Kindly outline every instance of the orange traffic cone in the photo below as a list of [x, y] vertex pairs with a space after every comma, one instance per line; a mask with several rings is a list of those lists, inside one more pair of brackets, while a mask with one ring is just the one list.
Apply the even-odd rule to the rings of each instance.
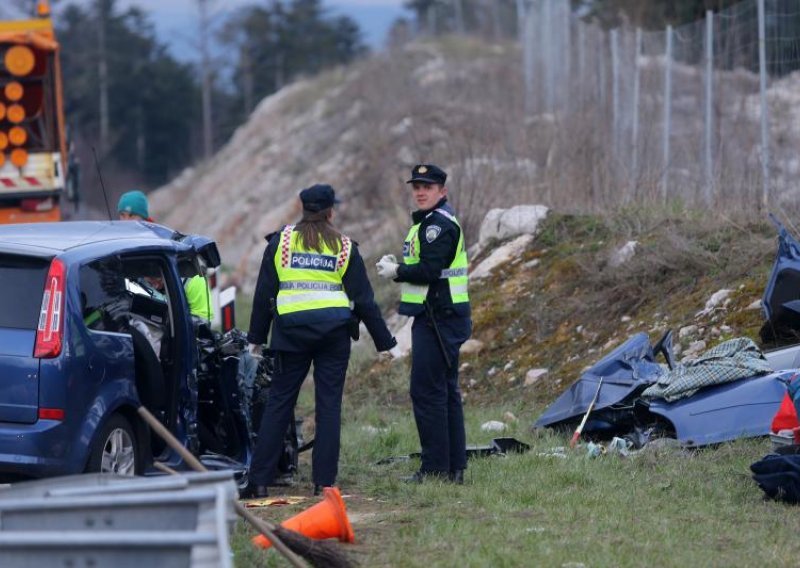
[[[337, 538], [342, 542], [354, 543], [354, 533], [347, 515], [345, 505], [337, 487], [324, 487], [323, 492], [324, 499], [319, 503], [283, 522], [281, 526], [293, 530], [313, 539]], [[258, 535], [252, 539], [253, 544], [262, 548], [267, 548], [271, 546], [271, 542], [263, 535]]]

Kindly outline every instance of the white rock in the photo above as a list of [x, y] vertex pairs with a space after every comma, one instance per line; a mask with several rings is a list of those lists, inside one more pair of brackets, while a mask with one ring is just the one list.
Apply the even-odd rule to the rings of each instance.
[[697, 313], [696, 316], [708, 315], [716, 308], [728, 299], [733, 290], [727, 289], [721, 289], [713, 294], [706, 303], [704, 309]]
[[681, 328], [678, 335], [680, 340], [688, 337], [692, 335], [696, 335], [698, 332], [698, 326], [694, 325], [690, 325]]
[[700, 340], [691, 342], [685, 354], [686, 357], [696, 356], [705, 350], [707, 345], [704, 340]]
[[682, 353], [683, 349], [680, 343], [677, 343], [673, 345], [673, 353], [676, 357]]
[[464, 371], [470, 368], [470, 364], [465, 362], [460, 365], [459, 369], [460, 373], [462, 371]]
[[493, 366], [486, 373], [488, 377], [491, 377], [497, 373], [497, 368]]
[[511, 412], [510, 411], [506, 411], [503, 417], [506, 422], [517, 422], [518, 420], [516, 416]]
[[469, 276], [470, 280], [484, 278], [490, 275], [494, 268], [509, 261], [521, 255], [534, 240], [533, 235], [524, 234], [509, 242], [497, 248], [472, 271]]
[[621, 323], [625, 323], [629, 322], [633, 319], [629, 316], [625, 315], [620, 318]]
[[609, 260], [609, 265], [612, 267], [618, 267], [632, 259], [636, 252], [636, 250], [639, 244], [637, 241], [628, 241], [625, 245], [613, 252]]
[[507, 426], [504, 422], [493, 420], [483, 423], [480, 428], [482, 432], [501, 432], [505, 430]]
[[362, 426], [362, 430], [366, 433], [371, 435], [375, 435], [384, 433], [388, 432], [388, 428], [378, 428], [370, 425]]
[[727, 325], [723, 325], [721, 326], [720, 327], [720, 332], [724, 334], [731, 334], [733, 331], [732, 327], [731, 327]]
[[712, 337], [719, 337], [721, 334], [721, 329], [715, 326], [711, 328], [710, 333]]
[[492, 239], [501, 241], [522, 235], [536, 235], [539, 229], [540, 222], [545, 219], [549, 211], [548, 207], [541, 205], [521, 205], [506, 209], [491, 209], [486, 215], [480, 228], [477, 248], [481, 251]]
[[762, 301], [763, 300], [759, 299], [753, 302], [749, 305], [748, 305], [746, 309], [751, 310], [758, 310], [762, 308]]
[[465, 354], [479, 353], [483, 349], [484, 345], [481, 341], [474, 339], [469, 339], [460, 347], [460, 353]]
[[535, 369], [531, 369], [527, 372], [525, 377], [524, 386], [531, 386], [537, 383], [542, 377], [548, 373], [548, 369], [539, 368]]
[[523, 264], [522, 267], [526, 269], [534, 268], [540, 264], [540, 259], [536, 258], [535, 258]]
[[507, 362], [503, 369], [504, 371], [508, 371], [513, 368], [514, 364], [514, 360]]
[[470, 379], [469, 383], [468, 381], [468, 385], [470, 388], [474, 388], [478, 383], [479, 382], [475, 379]]

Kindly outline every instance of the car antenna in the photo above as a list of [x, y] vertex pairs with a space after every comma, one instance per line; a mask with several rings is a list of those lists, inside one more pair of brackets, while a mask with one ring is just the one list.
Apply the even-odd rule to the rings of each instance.
[[94, 158], [94, 160], [99, 178], [100, 184], [102, 191], [108, 215], [110, 221], [114, 220], [112, 215], [107, 196], [106, 190], [104, 186], [102, 175], [95, 147], [92, 145], [92, 151]]

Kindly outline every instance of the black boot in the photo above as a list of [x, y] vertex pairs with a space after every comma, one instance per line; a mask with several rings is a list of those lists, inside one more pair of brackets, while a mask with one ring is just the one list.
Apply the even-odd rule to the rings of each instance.
[[464, 469], [460, 469], [449, 472], [449, 479], [452, 483], [460, 485], [464, 484]]
[[420, 484], [427, 480], [446, 480], [450, 477], [448, 473], [436, 471], [417, 471], [411, 476], [400, 478], [403, 482], [411, 484]]
[[260, 499], [268, 497], [268, 487], [265, 485], [260, 485], [248, 483], [245, 487], [239, 490], [239, 499]]

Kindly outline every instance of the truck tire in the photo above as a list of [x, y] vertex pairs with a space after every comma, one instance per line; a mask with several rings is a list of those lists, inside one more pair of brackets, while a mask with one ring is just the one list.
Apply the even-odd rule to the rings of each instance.
[[88, 472], [114, 473], [120, 475], [134, 476], [141, 472], [141, 463], [138, 445], [134, 430], [129, 421], [123, 416], [119, 414], [113, 414], [99, 430], [91, 448], [86, 470]]

